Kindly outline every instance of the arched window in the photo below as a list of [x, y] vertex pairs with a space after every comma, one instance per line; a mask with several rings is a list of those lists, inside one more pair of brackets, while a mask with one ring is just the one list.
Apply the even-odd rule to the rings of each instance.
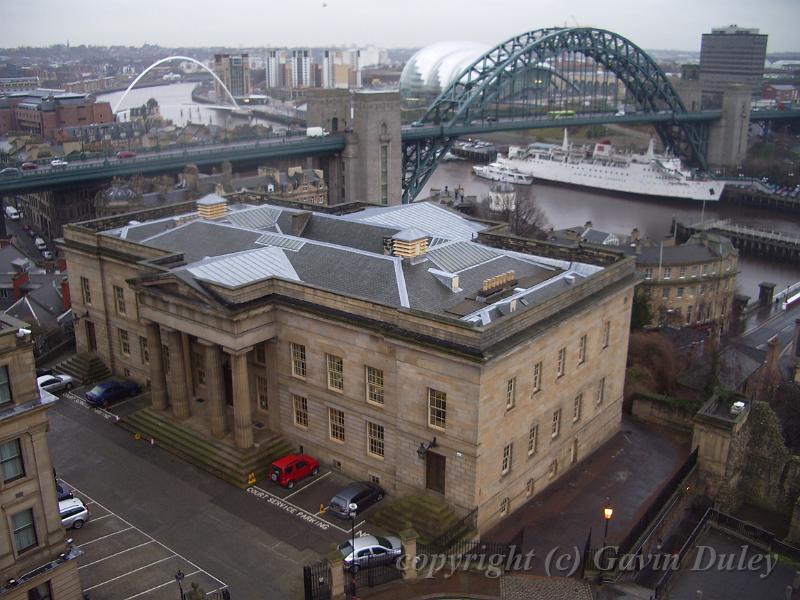
[[388, 132], [388, 128], [385, 122], [381, 124], [380, 132], [382, 136], [386, 136]]
[[331, 121], [331, 133], [336, 133], [338, 130], [338, 119], [337, 117], [333, 117]]

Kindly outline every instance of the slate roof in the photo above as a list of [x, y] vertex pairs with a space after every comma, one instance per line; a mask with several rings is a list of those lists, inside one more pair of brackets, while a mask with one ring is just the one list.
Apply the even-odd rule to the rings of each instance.
[[[431, 203], [369, 209], [340, 217], [269, 205], [255, 207], [230, 205], [227, 218], [210, 221], [196, 219], [175, 227], [174, 219], [120, 228], [105, 233], [184, 255], [184, 264], [173, 269], [175, 275], [202, 293], [205, 281], [235, 287], [274, 277], [297, 281], [344, 295], [400, 308], [407, 308], [451, 318], [488, 323], [510, 312], [510, 301], [516, 298], [518, 311], [568, 290], [573, 281], [596, 272], [600, 267], [570, 263], [491, 248], [469, 241], [482, 226]], [[402, 232], [409, 235], [432, 236], [434, 243], [425, 257], [410, 260], [384, 255], [384, 240]], [[514, 270], [517, 285], [488, 301], [477, 298], [485, 279]], [[300, 213], [307, 217], [304, 229], [296, 236], [290, 236], [292, 216]], [[459, 280], [456, 291], [451, 290], [452, 275], [457, 273]]]
[[141, 241], [149, 246], [184, 254], [187, 263], [195, 262], [204, 258], [234, 253], [242, 250], [260, 248], [256, 243], [261, 236], [261, 232], [199, 220], [195, 220]]
[[34, 328], [44, 332], [56, 329], [59, 325], [58, 317], [66, 312], [63, 303], [60, 285], [61, 279], [65, 276], [62, 272], [58, 274], [34, 275], [30, 276], [35, 279], [34, 283], [38, 286], [8, 308], [4, 313], [30, 324]]

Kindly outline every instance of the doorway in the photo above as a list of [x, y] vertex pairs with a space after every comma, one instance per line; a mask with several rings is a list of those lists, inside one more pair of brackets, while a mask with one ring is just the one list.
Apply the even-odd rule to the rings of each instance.
[[88, 349], [89, 352], [96, 352], [97, 346], [96, 336], [94, 323], [86, 319], [85, 323], [85, 327]]
[[426, 454], [426, 488], [444, 494], [445, 490], [446, 460], [446, 456], [429, 451]]

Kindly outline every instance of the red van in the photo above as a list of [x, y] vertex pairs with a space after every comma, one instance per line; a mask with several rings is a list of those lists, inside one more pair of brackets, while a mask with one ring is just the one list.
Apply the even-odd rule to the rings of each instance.
[[319, 471], [319, 462], [314, 458], [304, 454], [290, 454], [277, 460], [272, 463], [270, 471], [270, 477], [272, 481], [291, 490], [294, 487], [295, 483], [311, 475], [317, 475]]

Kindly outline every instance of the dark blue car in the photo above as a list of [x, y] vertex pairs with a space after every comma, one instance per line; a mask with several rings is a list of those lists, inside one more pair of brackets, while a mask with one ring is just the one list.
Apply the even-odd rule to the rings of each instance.
[[97, 406], [106, 406], [112, 401], [129, 397], [138, 394], [140, 390], [140, 386], [135, 382], [123, 380], [110, 380], [98, 384], [85, 394], [85, 398], [90, 405]]

